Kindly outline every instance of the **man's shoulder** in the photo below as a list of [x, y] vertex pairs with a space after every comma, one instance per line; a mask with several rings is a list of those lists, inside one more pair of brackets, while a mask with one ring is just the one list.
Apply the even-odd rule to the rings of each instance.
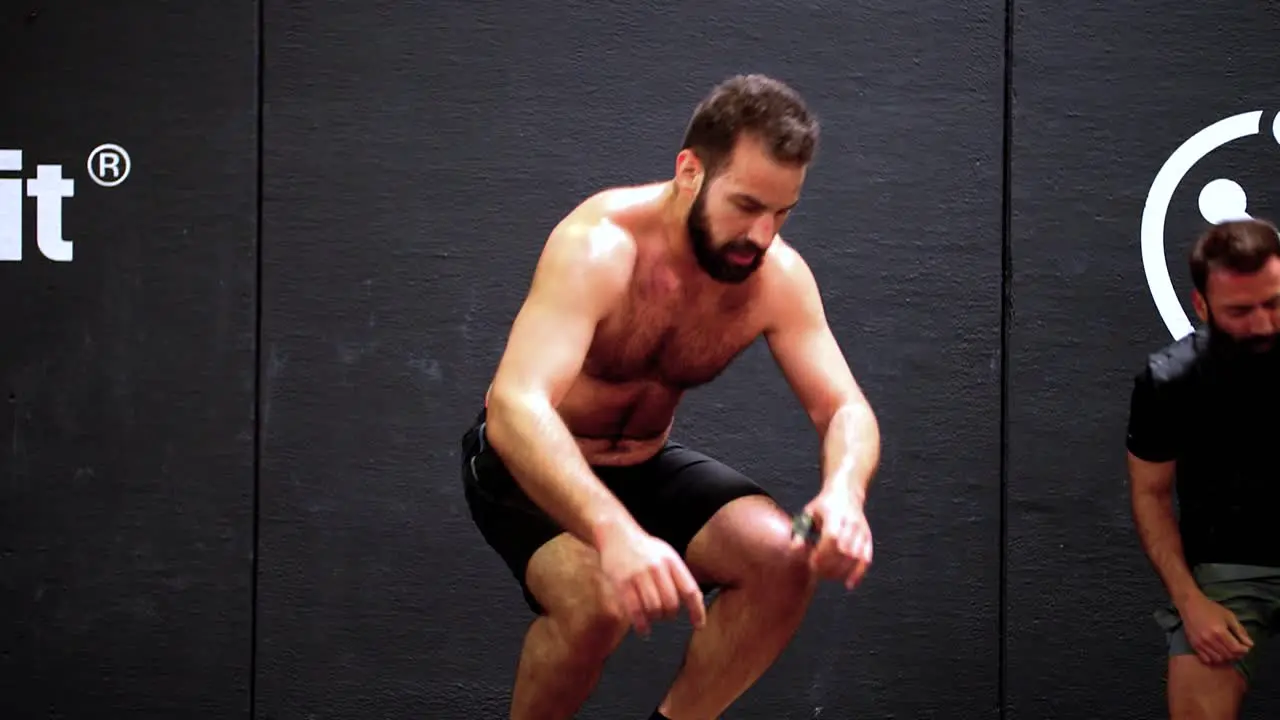
[[556, 226], [552, 233], [553, 238], [563, 237], [583, 243], [582, 251], [634, 252], [637, 240], [638, 229], [644, 225], [648, 215], [652, 214], [661, 194], [661, 187], [656, 184], [643, 186], [611, 187], [600, 190], [580, 201]]
[[1193, 379], [1204, 357], [1206, 338], [1204, 330], [1197, 330], [1148, 354], [1143, 367], [1142, 375], [1155, 385], [1183, 384]]
[[768, 328], [775, 330], [796, 324], [807, 326], [823, 314], [821, 293], [815, 276], [809, 264], [797, 249], [778, 235], [770, 246], [763, 264], [759, 272], [760, 282], [753, 294], [767, 320]]
[[775, 238], [768, 251], [763, 268], [766, 272], [762, 275], [778, 290], [794, 290], [804, 288], [816, 283], [810, 266], [798, 250], [779, 235]]
[[549, 244], [559, 243], [567, 246], [569, 251], [580, 256], [583, 261], [589, 263], [619, 259], [634, 256], [636, 245], [635, 235], [631, 227], [620, 214], [619, 201], [614, 192], [606, 190], [589, 197], [582, 201], [560, 220], [552, 231], [548, 240]]

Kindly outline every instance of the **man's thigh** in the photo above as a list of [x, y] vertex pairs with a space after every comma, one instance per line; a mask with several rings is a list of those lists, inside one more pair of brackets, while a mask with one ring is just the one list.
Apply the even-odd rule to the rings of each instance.
[[1167, 701], [1171, 719], [1176, 720], [1235, 720], [1238, 716], [1247, 685], [1245, 678], [1234, 666], [1207, 666], [1194, 654], [1175, 654], [1170, 656], [1168, 663]]
[[531, 560], [538, 552], [564, 533], [555, 521], [529, 498], [485, 438], [483, 413], [475, 425], [468, 430], [462, 439], [461, 470], [465, 498], [473, 522], [491, 548], [498, 554], [520, 587], [527, 605], [538, 615], [547, 611], [529, 586], [528, 570]]
[[[1260, 654], [1277, 628], [1277, 622], [1280, 618], [1280, 567], [1274, 570], [1227, 565], [1210, 565], [1196, 567], [1193, 572], [1199, 586], [1207, 598], [1223, 606], [1235, 615], [1253, 642], [1253, 648], [1242, 658], [1234, 663], [1233, 668], [1247, 684], [1253, 679]], [[1165, 631], [1170, 661], [1196, 655], [1187, 637], [1184, 625], [1175, 608], [1170, 606], [1157, 611], [1156, 619]], [[1180, 675], [1188, 684], [1197, 684], [1197, 679], [1210, 677], [1215, 674], [1198, 668], [1200, 664], [1198, 660], [1193, 663], [1189, 660], [1178, 661], [1185, 669], [1176, 675], [1171, 664], [1171, 683]]]
[[739, 471], [716, 459], [672, 441], [653, 459], [629, 471], [609, 475], [608, 484], [645, 530], [668, 543], [683, 557], [705, 590], [741, 580], [741, 568], [787, 541], [791, 527], [789, 518], [762, 487]]

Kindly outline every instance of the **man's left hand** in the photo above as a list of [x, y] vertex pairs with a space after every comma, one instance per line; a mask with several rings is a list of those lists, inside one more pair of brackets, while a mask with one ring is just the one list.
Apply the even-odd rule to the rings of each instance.
[[[815, 527], [820, 529], [820, 536], [810, 549], [809, 560], [810, 568], [822, 578], [843, 581], [847, 590], [852, 590], [861, 580], [872, 562], [873, 550], [872, 534], [864, 512], [862, 499], [842, 490], [824, 490], [805, 507], [805, 511], [813, 520]], [[804, 538], [797, 538], [797, 544], [804, 544]]]

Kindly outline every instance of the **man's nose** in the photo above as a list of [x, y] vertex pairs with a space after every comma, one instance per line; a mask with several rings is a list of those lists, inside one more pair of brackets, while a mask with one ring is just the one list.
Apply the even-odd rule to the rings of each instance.
[[754, 221], [748, 234], [753, 243], [762, 248], [766, 248], [774, 237], [777, 231], [777, 224], [773, 216], [769, 214], [763, 214]]
[[1258, 335], [1268, 335], [1275, 334], [1278, 326], [1274, 314], [1266, 309], [1260, 308], [1251, 314], [1249, 330], [1251, 334]]

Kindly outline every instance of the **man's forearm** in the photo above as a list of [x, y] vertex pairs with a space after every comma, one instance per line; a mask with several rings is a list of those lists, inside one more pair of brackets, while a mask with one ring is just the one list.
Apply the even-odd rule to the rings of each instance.
[[878, 424], [872, 411], [865, 403], [848, 403], [840, 408], [830, 419], [822, 440], [823, 491], [844, 491], [860, 502], [864, 500], [871, 480], [879, 463], [880, 439]]
[[1138, 491], [1131, 494], [1132, 511], [1140, 540], [1147, 557], [1159, 576], [1175, 606], [1181, 608], [1188, 599], [1197, 595], [1200, 591], [1185, 561], [1181, 539], [1172, 507], [1171, 496], [1167, 494]]
[[513, 476], [533, 501], [568, 531], [593, 547], [598, 547], [603, 536], [615, 530], [633, 528], [637, 525], [621, 503], [596, 476], [583, 456], [574, 438], [551, 404], [499, 397], [496, 393], [490, 400], [486, 431], [490, 443], [499, 453]]

